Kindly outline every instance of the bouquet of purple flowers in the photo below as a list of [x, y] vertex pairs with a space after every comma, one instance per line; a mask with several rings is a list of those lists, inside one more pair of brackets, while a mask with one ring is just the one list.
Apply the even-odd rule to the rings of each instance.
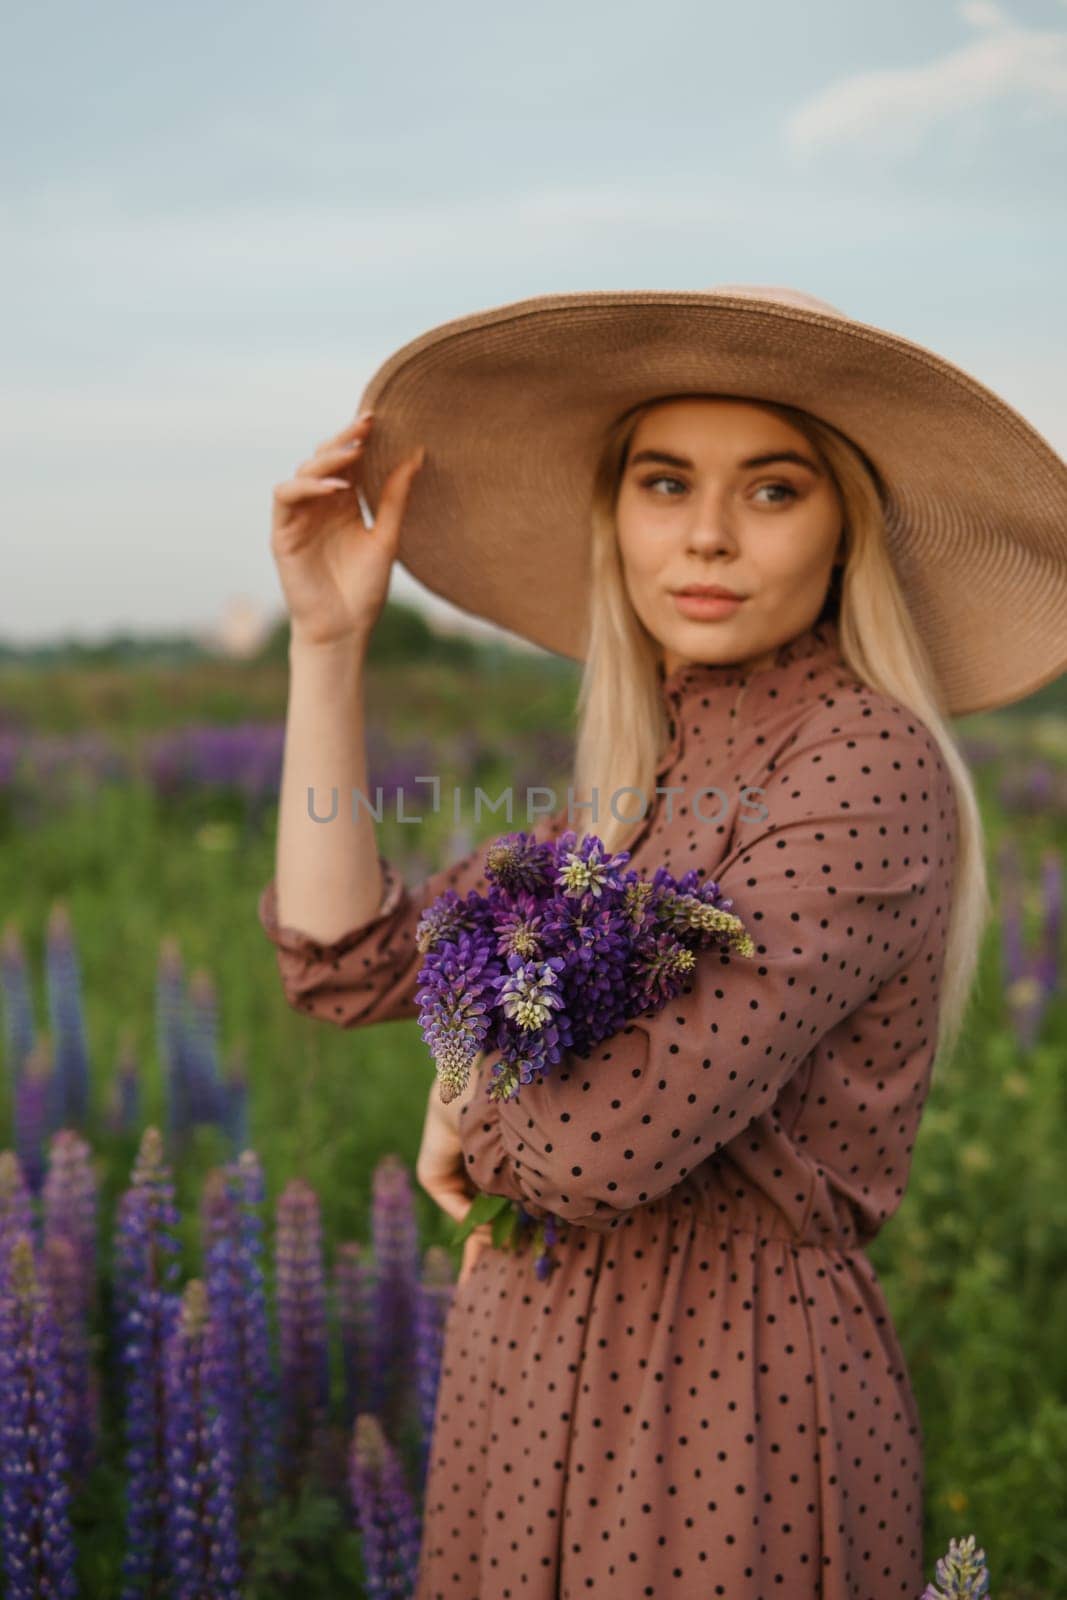
[[568, 1050], [582, 1057], [636, 1016], [653, 1014], [678, 992], [694, 971], [697, 951], [711, 945], [751, 957], [755, 945], [714, 881], [701, 881], [695, 869], [676, 879], [661, 866], [648, 881], [626, 867], [631, 853], [608, 854], [600, 838], [569, 830], [544, 843], [524, 831], [503, 836], [489, 846], [486, 858], [487, 893], [446, 891], [420, 916], [415, 939], [424, 958], [416, 993], [421, 1029], [434, 1058], [442, 1102], [448, 1103], [466, 1087], [473, 1066], [483, 1052], [501, 1052], [491, 1069], [489, 1099], [517, 1099], [520, 1087], [547, 1076]]

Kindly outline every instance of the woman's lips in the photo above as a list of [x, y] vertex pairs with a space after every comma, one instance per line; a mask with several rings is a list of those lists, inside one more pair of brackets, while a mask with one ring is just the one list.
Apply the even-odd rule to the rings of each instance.
[[675, 593], [672, 598], [677, 608], [682, 615], [695, 620], [712, 620], [732, 615], [743, 602], [743, 598], [730, 598], [719, 596]]

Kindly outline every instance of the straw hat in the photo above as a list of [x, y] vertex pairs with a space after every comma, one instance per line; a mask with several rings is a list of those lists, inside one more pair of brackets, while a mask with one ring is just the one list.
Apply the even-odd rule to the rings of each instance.
[[363, 463], [363, 492], [373, 515], [385, 478], [399, 460], [424, 442], [428, 454], [408, 496], [397, 558], [424, 586], [462, 608], [564, 656], [585, 659], [592, 472], [604, 430], [622, 411], [656, 396], [707, 392], [782, 402], [808, 410], [847, 434], [882, 477], [890, 553], [953, 715], [1005, 705], [1031, 694], [1067, 669], [1067, 466], [1042, 436], [1001, 398], [939, 355], [894, 333], [856, 321], [822, 300], [789, 288], [722, 285], [703, 291], [594, 291], [533, 297], [447, 321], [400, 347], [372, 375], [359, 406], [377, 412]]

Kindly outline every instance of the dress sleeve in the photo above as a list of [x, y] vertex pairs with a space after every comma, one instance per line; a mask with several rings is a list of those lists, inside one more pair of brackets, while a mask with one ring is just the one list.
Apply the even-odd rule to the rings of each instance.
[[478, 1189], [525, 1201], [577, 1225], [608, 1232], [627, 1211], [663, 1196], [772, 1106], [785, 1084], [827, 1033], [864, 1003], [909, 962], [949, 899], [944, 874], [955, 869], [956, 813], [953, 785], [936, 740], [906, 709], [887, 699], [886, 709], [845, 720], [838, 711], [810, 719], [763, 786], [766, 815], [711, 873], [757, 945], [751, 958], [710, 949], [700, 952], [694, 980], [654, 1015], [632, 1021], [595, 1048], [587, 1060], [568, 1054], [548, 1079], [525, 1086], [516, 1100], [497, 1102], [479, 1094], [460, 1112], [460, 1135], [468, 1174]]
[[[259, 924], [276, 949], [276, 959], [285, 999], [297, 1011], [343, 1028], [418, 1017], [415, 999], [423, 957], [416, 947], [415, 933], [421, 915], [445, 889], [454, 889], [462, 898], [471, 888], [483, 893], [489, 885], [484, 872], [486, 853], [499, 831], [458, 860], [411, 886], [406, 885], [396, 864], [379, 854], [383, 885], [379, 906], [371, 919], [324, 944], [299, 929], [278, 924], [275, 877], [260, 892], [257, 909]], [[539, 838], [559, 826], [560, 812], [528, 829]]]

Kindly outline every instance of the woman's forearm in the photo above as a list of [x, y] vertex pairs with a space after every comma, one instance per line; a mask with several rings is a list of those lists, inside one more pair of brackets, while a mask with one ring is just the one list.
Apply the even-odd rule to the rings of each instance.
[[353, 818], [352, 792], [363, 793], [371, 804], [366, 766], [364, 694], [365, 641], [355, 637], [324, 645], [291, 640], [289, 651], [290, 680], [278, 820], [276, 879], [278, 920], [282, 925], [299, 929], [324, 945], [371, 919], [379, 906], [382, 886], [374, 821], [365, 804], [357, 804]]

